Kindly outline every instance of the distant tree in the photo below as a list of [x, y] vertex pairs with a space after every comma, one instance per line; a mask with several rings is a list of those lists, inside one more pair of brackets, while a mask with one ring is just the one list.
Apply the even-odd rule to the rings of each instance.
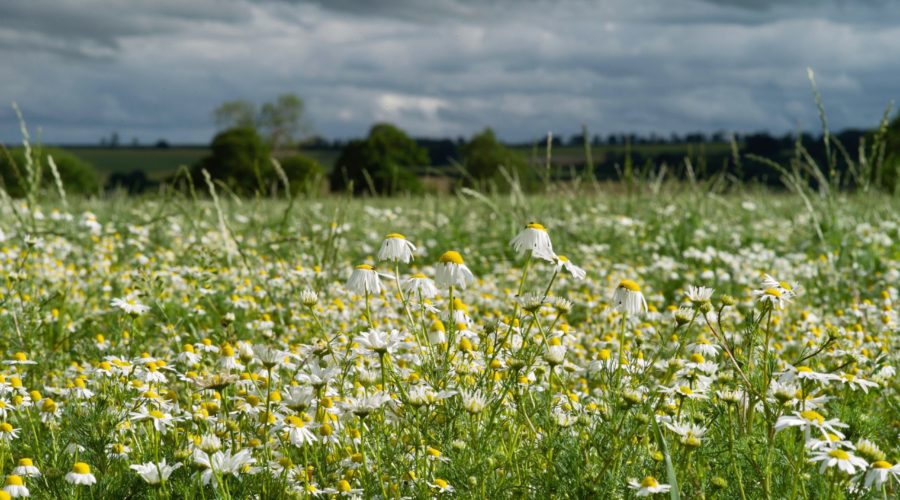
[[322, 184], [324, 177], [325, 171], [321, 164], [313, 158], [302, 154], [298, 154], [282, 159], [280, 163], [289, 181], [291, 189], [291, 193], [295, 196], [299, 194], [313, 194], [318, 192]]
[[213, 115], [214, 122], [219, 130], [237, 128], [254, 128], [264, 137], [270, 149], [277, 151], [294, 146], [299, 139], [312, 131], [311, 123], [305, 113], [305, 106], [303, 100], [295, 94], [282, 94], [273, 102], [267, 102], [261, 105], [258, 111], [252, 102], [245, 100], [226, 101], [214, 110]]
[[112, 132], [111, 137], [110, 135], [109, 146], [112, 148], [117, 148], [119, 145], [120, 140], [119, 135], [117, 132]]
[[275, 102], [268, 102], [262, 105], [258, 119], [259, 128], [266, 136], [270, 146], [273, 150], [277, 150], [293, 146], [300, 135], [308, 134], [311, 130], [311, 126], [304, 114], [305, 108], [303, 100], [294, 94], [285, 94], [278, 97]]
[[529, 168], [526, 160], [521, 154], [506, 147], [498, 141], [494, 132], [490, 127], [475, 135], [462, 149], [462, 154], [467, 175], [463, 182], [467, 186], [484, 190], [495, 189], [501, 191], [508, 191], [510, 187], [509, 182], [501, 172], [501, 167], [505, 169], [510, 175], [518, 178], [521, 186], [528, 190], [535, 188], [537, 184], [537, 179], [533, 170]]
[[160, 149], [165, 149], [169, 148], [169, 144], [167, 140], [163, 139], [159, 139], [155, 144], [155, 148]]
[[[94, 167], [89, 163], [68, 152], [57, 149], [37, 148], [31, 150], [31, 158], [34, 170], [39, 177], [38, 186], [42, 189], [55, 189], [55, 180], [50, 169], [47, 157], [52, 156], [64, 187], [68, 194], [96, 194], [99, 190], [99, 181]], [[21, 149], [9, 150], [9, 154], [0, 153], [0, 177], [7, 193], [13, 197], [21, 197], [27, 194], [32, 183], [25, 170], [25, 152]]]
[[129, 172], [116, 172], [111, 175], [106, 183], [105, 189], [109, 191], [119, 189], [123, 189], [129, 194], [140, 194], [157, 187], [158, 183], [148, 178], [143, 170], [133, 170]]
[[195, 182], [202, 186], [204, 181], [201, 171], [205, 168], [212, 178], [220, 180], [236, 192], [243, 194], [250, 194], [264, 189], [265, 185], [264, 179], [271, 178], [271, 168], [268, 148], [254, 128], [232, 128], [219, 133], [215, 137], [212, 142], [210, 155], [206, 156], [192, 167], [192, 176]]
[[257, 128], [257, 119], [255, 106], [252, 102], [245, 100], [233, 100], [224, 102], [213, 111], [213, 117], [216, 127], [220, 130], [239, 128]]
[[343, 149], [335, 164], [330, 176], [330, 183], [332, 191], [344, 191], [352, 184], [353, 194], [362, 194], [370, 192], [380, 195], [390, 195], [403, 192], [421, 192], [422, 184], [413, 171], [413, 167], [425, 166], [428, 162], [428, 153], [399, 128], [387, 123], [380, 123], [373, 126], [365, 139], [351, 140]]

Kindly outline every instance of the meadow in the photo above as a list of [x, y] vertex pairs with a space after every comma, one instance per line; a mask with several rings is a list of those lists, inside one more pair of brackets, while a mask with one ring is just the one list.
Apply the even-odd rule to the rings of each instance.
[[820, 199], [741, 187], [720, 194], [697, 185], [665, 184], [653, 192], [622, 188], [487, 196], [470, 190], [455, 196], [372, 199], [237, 199], [197, 185], [196, 197], [175, 193], [137, 198], [61, 199], [53, 193], [2, 203], [0, 316], [3, 351], [0, 372], [0, 465], [8, 495], [41, 498], [304, 498], [308, 497], [615, 498], [896, 498], [900, 489], [900, 403], [897, 377], [900, 202], [895, 195], [834, 193]]

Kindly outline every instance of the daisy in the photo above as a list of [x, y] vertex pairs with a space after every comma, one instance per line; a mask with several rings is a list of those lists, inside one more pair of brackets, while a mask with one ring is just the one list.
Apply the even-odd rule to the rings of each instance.
[[853, 390], [861, 389], [865, 393], [867, 394], [869, 388], [880, 387], [877, 383], [857, 377], [849, 373], [843, 372], [836, 378], [842, 385], [846, 384]]
[[872, 463], [865, 475], [864, 485], [867, 489], [873, 485], [876, 487], [880, 487], [892, 477], [895, 479], [900, 480], [900, 464], [892, 465], [888, 462], [884, 460], [879, 460]]
[[869, 465], [865, 460], [849, 452], [839, 449], [830, 449], [832, 450], [816, 452], [810, 460], [810, 463], [821, 462], [819, 473], [824, 473], [827, 468], [838, 466], [838, 469], [850, 475], [854, 474], [859, 469], [864, 470]]
[[628, 484], [630, 488], [636, 490], [636, 496], [641, 497], [649, 496], [658, 493], [664, 493], [670, 490], [670, 485], [665, 484], [661, 484], [652, 476], [647, 475], [642, 481], [630, 480]]
[[233, 454], [229, 451], [218, 451], [210, 455], [195, 447], [192, 456], [195, 463], [203, 469], [201, 473], [201, 482], [205, 485], [216, 481], [216, 476], [223, 476], [229, 474], [239, 476], [251, 464], [255, 462], [249, 449], [245, 449]]
[[155, 430], [163, 434], [166, 434], [168, 428], [174, 425], [179, 419], [166, 412], [161, 411], [157, 409], [149, 410], [146, 407], [137, 412], [132, 412], [132, 420], [138, 422], [148, 420], [151, 422]]
[[799, 285], [785, 281], [779, 281], [770, 275], [764, 273], [761, 282], [763, 288], [773, 288], [778, 289], [781, 293], [789, 298], [797, 297], [801, 290]]
[[315, 306], [318, 302], [318, 296], [317, 292], [311, 289], [307, 288], [300, 292], [300, 301], [303, 306], [311, 308]]
[[20, 429], [17, 429], [7, 422], [2, 422], [0, 425], [0, 441], [4, 441], [8, 442], [18, 438], [18, 436]]
[[531, 256], [552, 262], [556, 262], [556, 256], [553, 251], [551, 241], [548, 232], [541, 224], [535, 223], [530, 223], [521, 231], [509, 243], [518, 254], [524, 254], [530, 252]]
[[143, 480], [149, 484], [154, 485], [167, 481], [173, 471], [181, 467], [182, 463], [176, 463], [173, 465], [168, 465], [165, 458], [159, 463], [149, 462], [142, 464], [134, 464], [130, 465], [130, 469], [134, 470]]
[[423, 299], [431, 299], [437, 295], [437, 289], [433, 281], [424, 274], [422, 273], [417, 273], [404, 281], [403, 288], [407, 295], [411, 297], [420, 297]]
[[361, 347], [365, 348], [377, 354], [393, 353], [400, 344], [402, 338], [397, 330], [392, 330], [389, 332], [385, 332], [377, 330], [369, 330], [354, 338], [355, 342], [359, 343]]
[[391, 233], [387, 235], [382, 243], [377, 255], [379, 261], [401, 262], [407, 265], [413, 258], [413, 254], [416, 250], [416, 246], [407, 240], [402, 234], [396, 233]]
[[375, 294], [379, 294], [382, 288], [379, 276], [374, 267], [367, 264], [362, 264], [355, 267], [346, 284], [347, 289], [358, 295]]
[[469, 269], [464, 263], [462, 256], [456, 251], [450, 250], [440, 256], [438, 265], [436, 271], [435, 281], [438, 286], [447, 287], [455, 287], [466, 288], [466, 285], [474, 280], [474, 276]]
[[20, 458], [18, 461], [17, 466], [13, 469], [12, 474], [20, 476], [29, 477], [39, 477], [41, 474], [38, 468], [34, 466], [32, 459], [28, 458]]
[[96, 483], [96, 478], [91, 472], [90, 466], [83, 462], [78, 462], [74, 464], [72, 471], [65, 475], [65, 480], [71, 484], [78, 485], [91, 485]]
[[14, 474], [7, 476], [3, 490], [12, 498], [25, 497], [29, 497], [30, 493], [28, 489], [24, 484], [22, 477]]
[[647, 313], [648, 307], [645, 298], [641, 292], [640, 287], [635, 281], [625, 279], [621, 281], [614, 291], [612, 298], [612, 302], [616, 309], [627, 314], [638, 314]]
[[428, 483], [429, 486], [436, 489], [440, 493], [452, 493], [455, 489], [445, 480], [440, 478], [436, 478], [433, 483]]
[[149, 311], [150, 307], [143, 304], [132, 294], [128, 294], [123, 298], [116, 298], [111, 301], [111, 306], [120, 309], [127, 314], [136, 317], [141, 315]]
[[832, 419], [826, 420], [824, 416], [814, 410], [807, 410], [800, 412], [794, 412], [793, 415], [787, 415], [779, 417], [774, 427], [777, 432], [790, 427], [800, 427], [804, 432], [814, 428], [818, 430], [822, 435], [824, 439], [829, 439], [829, 434], [833, 434], [842, 439], [846, 436], [837, 429], [848, 427], [847, 424], [842, 423], [836, 419]]
[[299, 447], [316, 443], [317, 439], [315, 435], [307, 428], [303, 419], [298, 416], [289, 416], [284, 419], [281, 430], [287, 433], [288, 438], [292, 445]]
[[477, 414], [482, 412], [486, 405], [486, 399], [481, 391], [477, 391], [460, 390], [459, 394], [462, 400], [463, 407], [469, 414]]
[[687, 298], [693, 305], [698, 306], [709, 301], [714, 291], [712, 288], [701, 286], [697, 287], [693, 286], [689, 286], [685, 294]]
[[572, 263], [566, 256], [562, 255], [556, 256], [556, 261], [557, 271], [564, 269], [572, 275], [574, 279], [579, 280], [583, 280], [586, 276], [586, 271], [582, 268]]
[[753, 295], [757, 298], [758, 304], [767, 305], [779, 310], [784, 309], [785, 304], [791, 300], [791, 296], [785, 293], [781, 288], [773, 287], [753, 291]]

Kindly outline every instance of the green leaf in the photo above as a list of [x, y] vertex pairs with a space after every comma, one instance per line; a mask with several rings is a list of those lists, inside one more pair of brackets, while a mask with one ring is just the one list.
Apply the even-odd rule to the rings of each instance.
[[680, 500], [680, 494], [676, 475], [666, 441], [661, 432], [655, 415], [653, 415], [652, 421], [658, 444], [662, 450], [665, 461], [667, 473], [667, 480], [671, 487], [670, 492], [670, 498], [673, 500]]

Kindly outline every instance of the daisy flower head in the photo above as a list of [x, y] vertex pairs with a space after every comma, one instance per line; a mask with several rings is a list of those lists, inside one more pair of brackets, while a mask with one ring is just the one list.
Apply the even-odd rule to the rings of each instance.
[[34, 466], [33, 462], [31, 458], [20, 458], [18, 461], [17, 466], [13, 469], [12, 474], [20, 476], [29, 477], [39, 477], [41, 474], [38, 468]]
[[640, 314], [648, 312], [648, 307], [639, 285], [633, 280], [626, 279], [621, 281], [616, 288], [613, 294], [612, 299], [613, 304], [616, 309], [627, 314]]
[[159, 463], [149, 462], [141, 464], [134, 464], [130, 465], [130, 469], [134, 470], [143, 480], [149, 484], [154, 485], [167, 481], [173, 471], [181, 467], [182, 463], [167, 464], [165, 458]]
[[7, 475], [3, 491], [8, 494], [10, 498], [29, 497], [30, 493], [28, 489], [25, 485], [22, 477], [14, 474]]
[[783, 292], [783, 290], [777, 287], [770, 287], [765, 289], [755, 290], [753, 294], [760, 305], [767, 306], [780, 310], [784, 308], [785, 304], [790, 301], [791, 297]]
[[694, 306], [699, 306], [704, 303], [709, 301], [714, 291], [712, 288], [702, 286], [696, 287], [692, 285], [687, 288], [685, 296]]
[[652, 476], [649, 475], [639, 482], [633, 479], [629, 481], [629, 487], [636, 490], [636, 496], [641, 497], [650, 496], [659, 493], [664, 493], [670, 491], [670, 485], [665, 484], [661, 484]]
[[379, 261], [401, 262], [407, 265], [414, 257], [413, 255], [416, 250], [416, 246], [407, 240], [404, 235], [397, 233], [391, 233], [387, 235], [382, 243], [377, 255]]
[[438, 265], [436, 270], [435, 281], [438, 286], [445, 287], [459, 287], [465, 289], [467, 284], [473, 282], [475, 277], [465, 264], [463, 259], [459, 252], [450, 250], [440, 256]]
[[91, 485], [96, 483], [96, 478], [91, 472], [90, 466], [86, 463], [82, 462], [78, 462], [74, 464], [72, 471], [65, 475], [65, 480], [71, 484], [78, 485]]
[[117, 308], [134, 317], [139, 316], [149, 311], [150, 307], [140, 302], [134, 294], [129, 294], [122, 298], [116, 298], [111, 301], [111, 306]]
[[582, 268], [572, 263], [568, 257], [564, 255], [558, 255], [556, 258], [557, 271], [563, 269], [571, 274], [575, 280], [583, 280], [586, 276], [586, 271]]
[[829, 439], [829, 434], [834, 434], [843, 440], [844, 436], [837, 428], [846, 428], [847, 424], [842, 423], [836, 419], [827, 419], [822, 415], [816, 411], [811, 409], [779, 417], [774, 427], [777, 432], [790, 427], [800, 427], [804, 432], [813, 428], [817, 429], [826, 440]]
[[379, 276], [374, 267], [367, 264], [362, 264], [355, 267], [346, 284], [347, 289], [358, 295], [377, 294], [381, 292], [382, 288]]
[[524, 254], [530, 252], [531, 256], [551, 262], [555, 262], [556, 258], [549, 235], [545, 227], [542, 224], [531, 222], [511, 240], [510, 244], [518, 254]]
[[450, 493], [454, 491], [454, 488], [445, 480], [440, 478], [436, 478], [433, 483], [428, 483], [429, 486], [435, 489], [440, 493]]
[[836, 449], [825, 450], [819, 451], [810, 458], [810, 463], [821, 462], [820, 473], [824, 473], [827, 468], [836, 467], [841, 471], [849, 475], [854, 474], [858, 469], [863, 470], [868, 467], [868, 463], [863, 459], [850, 452], [835, 448]]
[[893, 465], [885, 460], [879, 460], [870, 464], [870, 467], [865, 475], [864, 482], [864, 486], [867, 488], [874, 486], [879, 488], [887, 482], [893, 477], [896, 480], [900, 480], [900, 464]]
[[424, 274], [422, 273], [416, 273], [404, 281], [403, 287], [408, 296], [413, 297], [420, 297], [423, 299], [431, 299], [437, 295], [437, 289], [433, 281]]
[[783, 295], [787, 296], [789, 298], [797, 297], [803, 289], [798, 284], [786, 281], [780, 281], [768, 274], [763, 274], [761, 282], [763, 289], [770, 288], [775, 288], [781, 291]]

